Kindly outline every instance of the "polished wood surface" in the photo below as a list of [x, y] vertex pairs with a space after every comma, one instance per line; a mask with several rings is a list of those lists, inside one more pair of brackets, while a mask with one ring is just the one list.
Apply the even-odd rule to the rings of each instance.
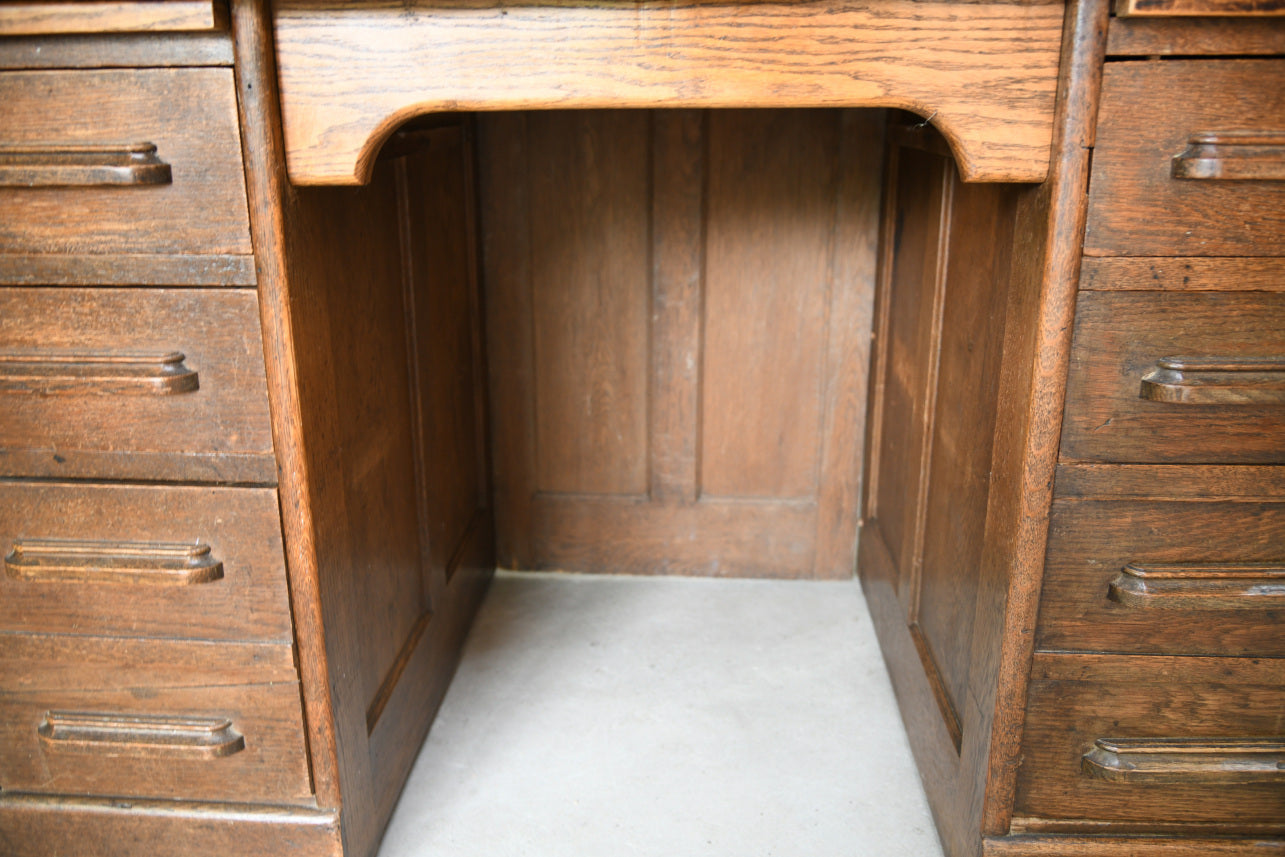
[[[351, 184], [368, 180], [378, 148], [397, 126], [415, 115], [442, 111], [617, 107], [900, 107], [929, 118], [950, 139], [967, 180], [1038, 181], [1047, 173], [1062, 10], [1061, 3], [918, 3], [913, 0], [725, 4], [655, 2], [584, 5], [498, 4], [486, 1], [394, 3], [290, 0], [275, 6], [287, 154], [292, 179], [299, 183]], [[495, 68], [522, 69], [520, 74], [496, 75]]]
[[1181, 16], [1207, 17], [1212, 16], [1285, 16], [1285, 3], [1280, 0], [1116, 0], [1115, 11], [1118, 16], [1158, 16], [1162, 17]]
[[845, 577], [852, 571], [862, 412], [874, 267], [873, 232], [878, 206], [881, 117], [833, 111], [583, 112], [486, 117], [482, 122], [483, 204], [490, 332], [501, 563], [513, 567], [673, 574]]

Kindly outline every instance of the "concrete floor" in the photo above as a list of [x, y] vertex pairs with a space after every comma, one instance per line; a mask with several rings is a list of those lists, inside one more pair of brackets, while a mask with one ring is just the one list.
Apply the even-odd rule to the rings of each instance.
[[626, 855], [737, 857], [940, 857], [941, 852], [858, 583], [618, 577], [500, 572], [469, 637], [461, 666], [411, 775], [382, 846], [381, 857], [587, 857]]

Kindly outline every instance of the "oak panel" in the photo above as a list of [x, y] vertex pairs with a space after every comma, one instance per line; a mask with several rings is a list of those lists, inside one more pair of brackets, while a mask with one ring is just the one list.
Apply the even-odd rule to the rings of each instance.
[[[274, 7], [290, 177], [300, 183], [353, 183], [367, 180], [376, 151], [395, 127], [414, 115], [438, 111], [573, 107], [901, 107], [929, 116], [952, 142], [968, 180], [1039, 181], [1047, 172], [1063, 7], [1059, 4], [920, 2], [909, 0], [731, 4], [658, 2], [557, 5], [479, 1], [352, 4], [322, 0], [294, 0]], [[496, 76], [495, 68], [521, 69], [520, 73]]]

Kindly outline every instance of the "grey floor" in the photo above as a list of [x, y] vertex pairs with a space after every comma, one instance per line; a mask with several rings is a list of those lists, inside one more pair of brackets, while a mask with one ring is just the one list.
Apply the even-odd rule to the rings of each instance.
[[418, 760], [384, 840], [380, 857], [515, 857], [637, 855], [736, 857], [940, 857], [941, 853], [858, 583], [616, 577], [500, 572], [469, 637], [461, 666]]

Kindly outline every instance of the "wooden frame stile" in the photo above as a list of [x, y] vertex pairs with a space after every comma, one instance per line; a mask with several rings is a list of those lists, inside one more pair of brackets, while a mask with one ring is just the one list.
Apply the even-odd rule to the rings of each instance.
[[995, 604], [1002, 612], [975, 620], [980, 628], [990, 623], [1005, 630], [997, 646], [974, 650], [977, 667], [993, 679], [980, 684], [995, 695], [981, 704], [994, 714], [986, 740], [989, 764], [978, 766], [976, 787], [984, 796], [981, 823], [985, 854], [1009, 831], [1025, 713], [1026, 687], [1034, 652], [1036, 623], [1060, 438], [1082, 248], [1087, 214], [1087, 191], [1109, 17], [1109, 0], [1072, 0], [1066, 17], [1049, 179], [1019, 203], [1019, 229], [1014, 248], [1014, 284], [1010, 293], [1000, 400], [1023, 404], [1002, 409], [996, 431], [993, 488], [988, 507], [983, 586], [994, 588], [996, 597], [979, 597], [979, 611]]
[[278, 461], [279, 494], [313, 786], [319, 807], [332, 809], [333, 835], [326, 853], [343, 854], [338, 818], [341, 799], [337, 741], [329, 687], [329, 670], [321, 612], [313, 513], [307, 489], [310, 483], [304, 446], [298, 371], [295, 355], [286, 253], [285, 221], [290, 209], [290, 186], [286, 176], [269, 9], [265, 0], [231, 0], [239, 108], [241, 118], [252, 240], [255, 250], [273, 436]]

